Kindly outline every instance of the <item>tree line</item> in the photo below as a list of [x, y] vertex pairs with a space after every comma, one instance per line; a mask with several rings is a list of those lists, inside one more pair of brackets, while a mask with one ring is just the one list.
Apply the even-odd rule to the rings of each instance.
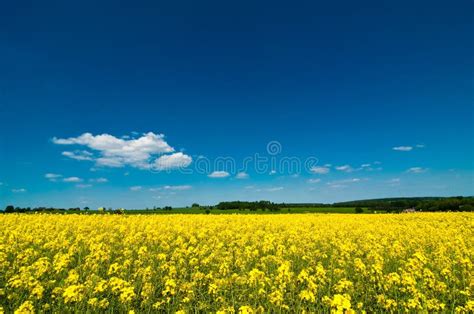
[[[441, 211], [474, 211], [474, 197], [459, 197], [424, 197], [402, 198], [393, 198], [362, 200], [335, 203], [331, 204], [317, 203], [274, 203], [270, 201], [263, 200], [259, 201], [229, 201], [221, 202], [213, 206], [202, 206], [197, 203], [191, 204], [191, 209], [206, 210], [217, 209], [222, 210], [279, 211], [284, 208], [297, 208], [302, 207], [311, 208], [326, 207], [324, 208], [353, 207], [359, 210], [355, 212], [363, 212], [362, 208], [366, 208], [373, 211], [400, 212], [406, 209], [413, 209], [416, 211], [436, 212]], [[44, 212], [59, 213], [69, 213], [86, 212], [90, 211], [90, 207], [78, 208], [80, 207], [66, 208], [42, 207], [29, 208], [17, 207], [9, 205], [2, 211], [5, 213], [40, 213]], [[122, 208], [116, 209], [101, 207], [96, 211], [105, 213], [122, 214], [127, 210]], [[146, 211], [170, 211], [174, 209], [170, 206], [156, 207], [152, 209], [147, 208]]]
[[456, 197], [424, 197], [402, 198], [392, 198], [380, 199], [362, 200], [336, 203], [331, 206], [336, 207], [364, 207], [373, 210], [381, 210], [389, 212], [399, 212], [408, 209], [414, 209], [418, 211], [438, 212], [439, 211], [474, 211], [474, 197], [465, 197], [460, 196]]

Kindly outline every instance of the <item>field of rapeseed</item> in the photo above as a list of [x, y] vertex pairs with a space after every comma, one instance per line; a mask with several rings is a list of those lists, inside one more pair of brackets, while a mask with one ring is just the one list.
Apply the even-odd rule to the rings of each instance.
[[451, 312], [472, 313], [474, 309], [473, 245], [474, 215], [467, 213], [432, 213], [399, 215], [325, 215], [321, 214], [252, 216], [234, 215], [205, 216], [197, 215], [148, 216], [80, 215], [0, 215], [0, 313], [69, 312], [207, 312], [230, 313], [291, 312], [363, 313], [386, 312]]

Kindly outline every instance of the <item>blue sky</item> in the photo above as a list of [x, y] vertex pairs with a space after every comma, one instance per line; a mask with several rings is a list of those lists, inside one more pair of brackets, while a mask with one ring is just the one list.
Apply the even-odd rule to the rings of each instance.
[[[138, 208], [170, 205], [211, 204], [225, 200], [254, 200], [267, 199], [280, 202], [331, 202], [355, 199], [399, 196], [474, 195], [473, 32], [472, 1], [421, 1], [303, 2], [207, 2], [111, 1], [49, 2], [12, 1], [0, 4], [0, 206], [117, 207]], [[264, 159], [268, 169], [255, 169], [256, 157]], [[285, 166], [285, 161], [292, 160], [292, 168]], [[244, 160], [253, 160], [243, 169]]]

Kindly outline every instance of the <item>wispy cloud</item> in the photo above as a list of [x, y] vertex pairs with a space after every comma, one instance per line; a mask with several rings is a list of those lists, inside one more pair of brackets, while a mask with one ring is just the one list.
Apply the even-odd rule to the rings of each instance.
[[11, 191], [14, 193], [23, 193], [28, 191], [24, 188], [19, 188], [17, 189], [12, 189]]
[[322, 166], [324, 167], [319, 166], [315, 166], [310, 169], [310, 173], [311, 172], [315, 174], [326, 174], [330, 172], [330, 168], [328, 167]]
[[208, 177], [213, 178], [225, 178], [229, 176], [230, 174], [226, 171], [216, 171], [212, 172], [212, 173], [208, 175]]
[[409, 168], [406, 172], [408, 173], [412, 173], [417, 174], [427, 172], [428, 170], [427, 168], [417, 167], [413, 167]]
[[142, 190], [142, 186], [133, 186], [129, 188], [131, 191], [138, 191]]
[[308, 179], [307, 182], [311, 184], [317, 183], [321, 182], [321, 179], [317, 178], [315, 179]]
[[275, 192], [280, 191], [284, 189], [284, 187], [279, 186], [277, 187], [273, 187], [262, 189], [258, 189], [255, 191], [260, 192]]
[[355, 170], [349, 165], [347, 163], [346, 165], [338, 166], [337, 165], [336, 170], [344, 172], [351, 172]]
[[347, 187], [347, 185], [335, 183], [328, 183], [328, 186], [332, 188], [343, 188]]
[[63, 181], [64, 182], [82, 182], [83, 180], [81, 178], [77, 177], [66, 177], [68, 178], [64, 178]]
[[52, 182], [56, 182], [58, 179], [62, 177], [62, 175], [60, 174], [50, 173], [46, 173], [44, 177], [50, 181]]
[[83, 150], [77, 150], [73, 152], [69, 151], [66, 151], [62, 152], [62, 155], [68, 157], [72, 159], [83, 161], [85, 160], [89, 161], [93, 160], [93, 154], [90, 152]]
[[191, 185], [167, 185], [163, 187], [163, 189], [168, 190], [181, 191], [193, 189]]
[[425, 148], [425, 145], [423, 144], [417, 144], [416, 147], [419, 148]]
[[239, 172], [238, 174], [237, 172], [236, 178], [239, 179], [245, 179], [249, 178], [249, 175], [245, 172]]
[[394, 186], [399, 186], [401, 181], [400, 178], [395, 178], [388, 180], [389, 186], [396, 187]]
[[402, 151], [407, 152], [405, 151], [410, 151], [414, 148], [411, 146], [399, 146], [391, 148], [396, 151]]
[[85, 189], [83, 188], [88, 188], [92, 187], [92, 184], [76, 184], [75, 186], [78, 188]]
[[101, 183], [105, 183], [109, 181], [107, 180], [109, 179], [101, 177], [99, 178], [95, 178], [89, 179], [89, 182]]

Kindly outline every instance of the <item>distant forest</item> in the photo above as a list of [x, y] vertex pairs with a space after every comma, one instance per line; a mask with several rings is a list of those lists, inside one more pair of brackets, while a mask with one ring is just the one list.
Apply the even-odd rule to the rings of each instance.
[[267, 201], [251, 202], [236, 201], [219, 203], [216, 208], [224, 210], [233, 209], [246, 209], [255, 210], [259, 209], [278, 210], [282, 208], [325, 208], [332, 207], [337, 208], [344, 207], [365, 208], [376, 211], [400, 212], [406, 209], [414, 209], [417, 211], [429, 211], [433, 212], [440, 211], [474, 211], [474, 197], [460, 197], [423, 197], [401, 198], [387, 198], [381, 199], [359, 200], [329, 204], [321, 203], [272, 203]]
[[[239, 210], [246, 210], [255, 211], [259, 210], [274, 211], [278, 211], [288, 208], [353, 208], [360, 209], [365, 208], [372, 211], [401, 212], [407, 209], [426, 212], [453, 211], [474, 211], [474, 197], [459, 197], [422, 197], [400, 198], [387, 198], [379, 199], [359, 200], [329, 204], [319, 203], [275, 203], [268, 201], [258, 201], [254, 202], [242, 201], [231, 201], [221, 202], [214, 206], [201, 206], [196, 203], [192, 204], [191, 209], [198, 209]], [[25, 208], [9, 205], [3, 211], [3, 213], [53, 212], [67, 212], [71, 213], [76, 212], [89, 211], [88, 206], [82, 209], [78, 207], [72, 208], [59, 208], [45, 207]], [[120, 214], [124, 213], [126, 209], [116, 209], [101, 207], [98, 211]], [[156, 207], [148, 210], [153, 211], [161, 210], [170, 211], [174, 209], [170, 205], [163, 207]]]

